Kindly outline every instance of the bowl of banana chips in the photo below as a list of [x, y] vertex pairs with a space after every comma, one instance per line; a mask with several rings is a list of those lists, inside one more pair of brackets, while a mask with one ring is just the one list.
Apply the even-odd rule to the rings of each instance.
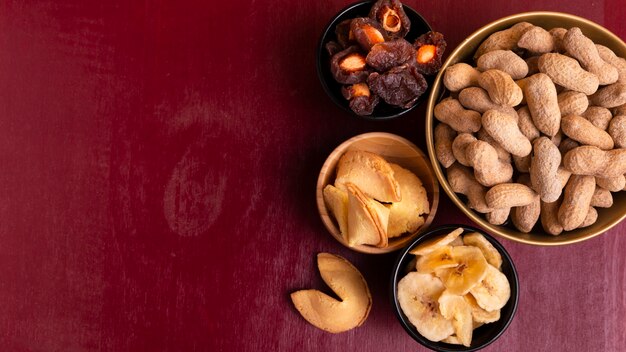
[[509, 255], [501, 244], [488, 234], [473, 227], [462, 225], [447, 225], [432, 229], [410, 243], [400, 254], [393, 269], [391, 293], [392, 302], [397, 318], [410, 336], [424, 346], [437, 351], [474, 351], [484, 348], [502, 335], [511, 322], [516, 312], [518, 300], [518, 279], [515, 267]]

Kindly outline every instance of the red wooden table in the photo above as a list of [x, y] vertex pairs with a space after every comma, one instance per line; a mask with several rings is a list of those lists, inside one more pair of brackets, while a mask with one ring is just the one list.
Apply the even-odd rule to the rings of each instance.
[[[0, 217], [0, 351], [423, 351], [400, 327], [389, 305], [389, 274], [396, 254], [377, 256], [358, 254], [339, 245], [325, 230], [316, 211], [314, 190], [318, 171], [329, 152], [345, 139], [367, 131], [387, 131], [407, 137], [424, 149], [424, 105], [398, 120], [379, 123], [356, 120], [337, 108], [324, 93], [315, 74], [315, 46], [322, 29], [332, 15], [349, 3], [342, 1], [54, 1], [4, 1], [0, 2]], [[539, 248], [502, 240], [518, 267], [521, 287], [518, 313], [507, 331], [488, 351], [618, 351], [626, 349], [625, 223], [595, 239], [561, 248]], [[300, 288], [324, 288], [315, 267], [315, 253], [327, 251], [345, 256], [363, 272], [372, 290], [374, 306], [363, 327], [335, 336], [308, 325], [290, 304], [289, 293]], [[433, 27], [447, 36], [450, 50], [481, 25], [506, 15], [531, 10], [553, 10], [574, 13], [604, 25], [622, 38], [626, 38], [622, 1], [572, 1], [555, 4], [534, 0], [516, 2], [443, 0], [406, 2], [424, 15]], [[444, 195], [434, 225], [468, 221]]]

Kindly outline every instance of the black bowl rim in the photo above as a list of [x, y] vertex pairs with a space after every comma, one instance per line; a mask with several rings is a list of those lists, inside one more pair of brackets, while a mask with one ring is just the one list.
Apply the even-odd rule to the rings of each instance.
[[[337, 19], [355, 8], [368, 4], [372, 4], [377, 0], [364, 0], [348, 5], [338, 12], [327, 24], [318, 42], [316, 53], [316, 65], [318, 78], [322, 85], [323, 89], [333, 102], [342, 109], [350, 113], [353, 117], [374, 121], [380, 121], [393, 119], [402, 116], [416, 108], [420, 104], [418, 103], [409, 108], [404, 109], [400, 109], [397, 113], [389, 115], [358, 115], [355, 113], [334, 95], [331, 91], [327, 81], [323, 78], [323, 70], [321, 57], [325, 49], [325, 38], [327, 38], [329, 32], [333, 30], [332, 25]], [[402, 4], [406, 12], [411, 12], [423, 22], [430, 31], [432, 31], [432, 27], [430, 25], [422, 15], [412, 8], [404, 3]], [[429, 94], [425, 92], [423, 95], [427, 103]], [[430, 90], [430, 83], [428, 88]]]
[[[416, 238], [400, 252], [394, 264], [391, 280], [391, 302], [395, 315], [407, 333], [416, 341], [422, 345], [434, 351], [451, 352], [470, 352], [479, 350], [484, 348], [496, 341], [507, 329], [513, 320], [517, 311], [519, 300], [519, 280], [517, 271], [514, 262], [502, 244], [498, 242], [496, 238], [482, 230], [472, 226], [461, 224], [451, 224], [449, 225], [444, 225], [433, 228]], [[505, 322], [503, 327], [496, 334], [481, 345], [469, 347], [461, 346], [457, 346], [449, 348], [435, 346], [438, 342], [429, 341], [418, 333], [413, 326], [402, 317], [401, 308], [398, 303], [396, 286], [399, 279], [399, 274], [402, 269], [400, 265], [409, 253], [408, 252], [419, 242], [433, 233], [446, 230], [453, 230], [462, 227], [464, 231], [477, 232], [481, 234], [498, 249], [504, 260], [510, 265], [513, 276], [512, 278], [508, 277], [511, 284], [512, 295], [511, 295], [513, 307], [509, 319]]]

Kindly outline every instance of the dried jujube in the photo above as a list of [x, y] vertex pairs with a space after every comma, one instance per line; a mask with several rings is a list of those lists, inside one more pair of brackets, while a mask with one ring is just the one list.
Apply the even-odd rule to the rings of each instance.
[[447, 45], [444, 38], [443, 34], [432, 31], [422, 35], [416, 39], [414, 46], [416, 50], [416, 58], [415, 65], [420, 73], [427, 75], [433, 75], [437, 73], [441, 67], [442, 63], [442, 57]]
[[349, 100], [349, 106], [357, 115], [371, 115], [379, 101], [379, 97], [371, 92], [366, 83], [357, 83], [357, 84], [342, 87], [342, 93], [345, 99]]
[[428, 85], [424, 77], [417, 71], [416, 67], [409, 65], [404, 65], [393, 68], [382, 74], [375, 72], [368, 77], [368, 84], [372, 92], [377, 95], [387, 103], [404, 108], [408, 108], [414, 105], [417, 100], [425, 91]]
[[409, 32], [411, 23], [404, 10], [402, 5], [399, 0], [378, 0], [372, 7], [369, 14], [369, 17], [378, 21], [391, 37], [398, 38], [402, 38]]
[[366, 52], [370, 51], [372, 46], [376, 44], [381, 43], [389, 39], [386, 32], [378, 22], [369, 18], [354, 18], [351, 23], [350, 30], [354, 38], [361, 47]]
[[401, 38], [394, 40], [385, 42], [374, 45], [371, 50], [367, 55], [366, 60], [367, 64], [378, 71], [386, 71], [394, 67], [406, 63], [411, 60], [415, 60], [415, 49], [409, 42]]
[[358, 46], [354, 45], [347, 48], [333, 55], [331, 59], [331, 71], [336, 81], [345, 84], [351, 84], [365, 82], [370, 73], [367, 67], [365, 54], [364, 56]]
[[339, 43], [344, 49], [354, 43], [354, 39], [350, 32], [352, 19], [348, 19], [339, 23], [335, 28], [335, 32], [338, 44]]
[[328, 41], [330, 42], [326, 43], [325, 48], [330, 57], [331, 57], [342, 50], [343, 50], [343, 47], [338, 43], [334, 41]]

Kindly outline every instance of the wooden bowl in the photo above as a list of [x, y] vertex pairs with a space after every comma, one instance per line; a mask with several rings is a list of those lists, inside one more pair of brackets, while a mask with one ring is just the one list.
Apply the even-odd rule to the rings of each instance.
[[618, 56], [626, 57], [626, 44], [618, 37], [603, 27], [586, 19], [568, 14], [555, 12], [529, 12], [509, 16], [495, 21], [479, 29], [464, 40], [450, 55], [443, 65], [431, 89], [426, 115], [426, 135], [428, 152], [437, 177], [444, 190], [459, 209], [478, 225], [489, 232], [514, 241], [528, 244], [546, 246], [556, 246], [574, 243], [586, 240], [602, 234], [617, 224], [626, 217], [626, 192], [613, 193], [614, 205], [610, 208], [597, 208], [598, 216], [597, 222], [588, 227], [565, 232], [555, 237], [544, 232], [539, 222], [530, 233], [522, 233], [510, 225], [502, 226], [492, 225], [480, 214], [467, 207], [462, 195], [458, 195], [452, 190], [438, 161], [435, 154], [433, 133], [436, 122], [433, 115], [434, 107], [446, 93], [442, 78], [446, 68], [456, 63], [461, 62], [473, 63], [472, 58], [481, 42], [493, 33], [510, 27], [514, 24], [523, 21], [548, 29], [559, 27], [569, 28], [574, 27], [579, 27], [583, 33], [596, 43], [604, 45], [613, 50]]
[[[328, 157], [323, 165], [319, 175], [316, 190], [316, 199], [319, 213], [323, 223], [334, 238], [345, 246], [358, 252], [374, 254], [381, 254], [391, 252], [402, 248], [419, 235], [428, 229], [434, 218], [439, 201], [439, 186], [429, 160], [421, 150], [411, 142], [404, 138], [390, 133], [375, 132], [358, 135], [342, 143]], [[334, 217], [329, 214], [323, 196], [323, 190], [326, 185], [334, 183], [336, 166], [341, 156], [349, 150], [361, 150], [378, 154], [388, 161], [399, 165], [409, 170], [418, 176], [426, 190], [431, 212], [427, 216], [424, 223], [416, 232], [389, 239], [388, 247], [380, 248], [368, 245], [349, 246], [342, 237]]]

